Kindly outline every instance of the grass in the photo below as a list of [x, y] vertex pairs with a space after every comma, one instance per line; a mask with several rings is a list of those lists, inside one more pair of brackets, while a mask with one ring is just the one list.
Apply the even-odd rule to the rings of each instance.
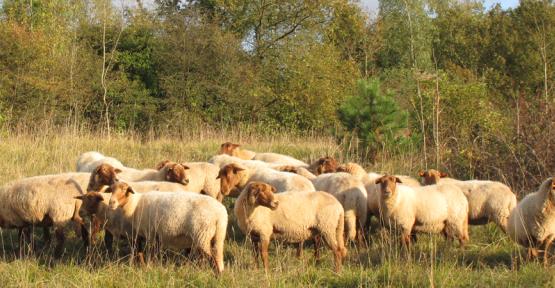
[[[70, 231], [64, 255], [59, 261], [51, 258], [53, 247], [38, 248], [36, 252], [22, 259], [15, 257], [17, 244], [16, 232], [4, 229], [0, 229], [0, 279], [3, 287], [166, 287], [170, 286], [187, 287], [207, 286], [222, 287], [366, 287], [370, 286], [411, 287], [433, 286], [442, 287], [530, 287], [555, 285], [555, 268], [543, 268], [540, 262], [525, 262], [520, 255], [522, 251], [493, 225], [471, 227], [471, 243], [463, 249], [437, 236], [421, 235], [409, 256], [404, 254], [388, 232], [371, 234], [369, 247], [360, 251], [351, 245], [341, 275], [334, 274], [331, 252], [325, 251], [320, 262], [315, 264], [311, 247], [307, 247], [301, 260], [296, 258], [294, 247], [273, 242], [270, 252], [271, 271], [266, 274], [254, 264], [250, 243], [241, 234], [235, 224], [229, 226], [225, 255], [226, 272], [216, 279], [207, 263], [191, 260], [179, 253], [167, 252], [161, 258], [150, 261], [147, 267], [133, 266], [124, 252], [113, 258], [106, 257], [100, 244], [96, 246], [93, 252], [86, 254], [74, 232]], [[220, 131], [198, 130], [179, 137], [142, 137], [127, 135], [107, 137], [74, 131], [46, 132], [32, 135], [24, 133], [18, 135], [6, 133], [0, 143], [0, 184], [18, 178], [36, 175], [73, 171], [79, 153], [95, 150], [114, 156], [132, 167], [152, 167], [161, 160], [197, 161], [206, 160], [217, 151], [220, 143], [230, 140], [245, 143], [245, 147], [260, 151], [272, 151], [284, 153], [306, 160], [314, 159], [322, 155], [334, 155], [343, 160], [349, 160], [349, 154], [336, 144], [333, 139], [317, 136], [272, 135], [262, 136]], [[408, 174], [415, 174], [420, 164], [416, 157], [402, 156], [376, 165], [373, 169]], [[232, 212], [233, 199], [226, 199], [225, 204]], [[41, 247], [40, 232], [36, 232], [37, 247]], [[120, 250], [127, 250], [124, 242]], [[229, 223], [234, 223], [232, 215]]]

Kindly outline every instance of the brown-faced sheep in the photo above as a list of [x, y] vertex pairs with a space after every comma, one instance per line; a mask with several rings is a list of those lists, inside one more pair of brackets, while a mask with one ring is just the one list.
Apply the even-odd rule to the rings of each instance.
[[186, 180], [187, 184], [184, 187], [186, 191], [195, 192], [210, 196], [221, 202], [223, 200], [223, 196], [220, 192], [220, 182], [217, 178], [220, 170], [218, 166], [205, 162], [198, 162], [176, 163], [169, 161], [165, 161], [163, 166], [158, 165], [159, 170], [167, 169], [167, 174], [166, 179], [171, 182], [182, 183]]
[[293, 173], [283, 172], [268, 168], [253, 169], [234, 164], [229, 164], [220, 169], [219, 173], [217, 178], [221, 180], [221, 193], [226, 196], [230, 196], [237, 197], [242, 189], [249, 183], [256, 181], [267, 183], [275, 187], [278, 192], [291, 191], [315, 191], [313, 184], [307, 179], [299, 175]]
[[452, 239], [457, 238], [462, 246], [468, 241], [468, 203], [462, 191], [457, 186], [446, 184], [420, 187], [416, 188], [397, 184], [402, 182], [398, 177], [386, 175], [376, 180], [376, 184], [380, 184], [380, 200], [386, 222], [392, 227], [400, 228], [402, 238], [402, 243], [408, 248], [410, 248], [411, 238], [411, 232], [438, 233], [442, 232], [447, 237]]
[[511, 239], [524, 247], [528, 248], [528, 254], [529, 258], [536, 257], [540, 249], [544, 251], [544, 265], [549, 264], [548, 256], [549, 249], [555, 237], [555, 176], [544, 181], [536, 192], [529, 194], [520, 201], [509, 217], [507, 228], [507, 233]]
[[252, 151], [241, 149], [239, 144], [235, 144], [230, 142], [226, 142], [222, 144], [221, 144], [219, 152], [219, 154], [224, 154], [242, 159], [243, 160], [251, 160], [255, 157], [256, 153]]
[[461, 189], [467, 198], [469, 203], [469, 223], [472, 225], [482, 225], [491, 222], [496, 223], [505, 233], [507, 230], [507, 222], [511, 212], [517, 204], [517, 200], [515, 195], [509, 187], [499, 182], [491, 181], [483, 181], [477, 180], [461, 181], [447, 177], [447, 174], [433, 169], [426, 171], [421, 171], [420, 174], [425, 185], [440, 184], [450, 184], [455, 185]]
[[344, 245], [343, 234], [344, 218], [342, 206], [335, 198], [324, 192], [287, 192], [275, 194], [276, 189], [270, 185], [258, 182], [252, 182], [243, 190], [235, 203], [234, 210], [238, 225], [243, 233], [251, 238], [257, 250], [262, 257], [265, 270], [269, 270], [268, 247], [271, 239], [292, 243], [299, 243], [311, 239], [315, 240], [316, 258], [320, 239], [322, 239], [334, 253], [336, 273], [340, 271], [342, 259], [346, 256], [347, 251]]
[[115, 209], [122, 208], [123, 220], [130, 224], [133, 230], [133, 238], [139, 241], [139, 249], [138, 253], [140, 261], [144, 264], [144, 259], [141, 241], [157, 241], [161, 246], [176, 249], [192, 248], [208, 259], [213, 262], [216, 273], [221, 273], [224, 269], [223, 254], [228, 218], [227, 212], [224, 206], [213, 198], [206, 196], [192, 193], [164, 192], [135, 193], [131, 187], [124, 183], [116, 183], [110, 187], [112, 193], [109, 203], [110, 208]]
[[313, 174], [317, 176], [321, 174], [327, 173], [331, 173], [336, 172], [338, 165], [337, 161], [332, 157], [326, 156], [327, 157], [322, 157], [312, 163], [308, 168], [309, 171]]

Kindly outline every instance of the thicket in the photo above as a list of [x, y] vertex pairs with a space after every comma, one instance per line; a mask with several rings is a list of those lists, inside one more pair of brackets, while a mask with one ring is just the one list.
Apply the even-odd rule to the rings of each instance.
[[355, 2], [330, 0], [307, 1], [209, 0], [188, 1], [158, 0], [144, 7], [142, 1], [81, 0], [77, 1], [43, 0], [3, 0], [0, 12], [0, 122], [5, 130], [43, 126], [86, 127], [108, 133], [141, 132], [175, 134], [202, 125], [217, 127], [250, 126], [262, 133], [285, 131], [302, 133], [306, 130], [336, 137], [358, 153], [361, 161], [372, 162], [402, 155], [418, 155], [421, 168], [431, 167], [443, 169], [457, 176], [501, 179], [517, 188], [532, 187], [555, 172], [555, 120], [553, 91], [555, 59], [555, 6], [552, 1], [523, 0], [515, 9], [502, 10], [500, 6], [486, 7], [479, 1], [435, 0], [381, 0], [379, 12], [371, 16]]

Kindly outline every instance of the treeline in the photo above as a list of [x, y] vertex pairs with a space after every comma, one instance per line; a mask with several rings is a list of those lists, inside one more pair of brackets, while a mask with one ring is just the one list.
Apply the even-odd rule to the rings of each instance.
[[555, 6], [552, 1], [522, 1], [517, 8], [504, 10], [499, 6], [486, 9], [480, 1], [434, 0], [382, 0], [378, 15], [370, 16], [356, 2], [329, 0], [306, 1], [284, 0], [200, 0], [196, 1], [156, 0], [153, 6], [144, 7], [142, 1], [85, 0], [74, 1], [48, 0], [3, 0], [0, 16], [0, 122], [6, 129], [36, 125], [45, 121], [57, 125], [83, 125], [106, 131], [175, 131], [202, 124], [217, 126], [252, 124], [267, 131], [318, 131], [335, 135], [365, 160], [373, 162], [398, 154], [418, 155], [422, 166], [446, 168], [462, 177], [508, 177], [507, 181], [529, 185], [555, 171], [555, 125], [553, 88], [555, 63]]

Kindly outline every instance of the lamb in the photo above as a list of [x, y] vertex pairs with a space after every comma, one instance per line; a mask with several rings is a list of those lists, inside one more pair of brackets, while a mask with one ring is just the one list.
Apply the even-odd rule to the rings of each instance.
[[[54, 226], [57, 240], [55, 251], [56, 258], [62, 255], [65, 239], [64, 228], [71, 222], [75, 223], [80, 230], [85, 246], [88, 246], [88, 232], [85, 227], [83, 221], [79, 216], [80, 201], [73, 197], [84, 194], [82, 188], [87, 186], [90, 173], [67, 173], [60, 174], [30, 177], [16, 180], [5, 185], [0, 188], [0, 228], [20, 228], [20, 232], [32, 225], [46, 227]], [[49, 233], [44, 237], [49, 241]], [[24, 237], [29, 236], [24, 233]]]
[[355, 177], [347, 173], [333, 173], [329, 174], [323, 174], [316, 177], [312, 182], [317, 191], [325, 191], [337, 198], [344, 208], [345, 214], [345, 232], [348, 240], [353, 240], [357, 239], [359, 244], [362, 244], [364, 233], [364, 229], [367, 218], [367, 192], [362, 182]]
[[315, 258], [319, 257], [318, 247], [322, 238], [334, 254], [335, 264], [335, 271], [340, 272], [342, 259], [346, 256], [347, 250], [344, 245], [343, 235], [344, 223], [344, 213], [341, 204], [332, 196], [324, 192], [286, 192], [275, 194], [276, 188], [268, 184], [257, 182], [252, 182], [246, 186], [235, 203], [234, 212], [239, 226], [242, 232], [251, 238], [255, 246], [255, 257], [261, 255], [265, 270], [269, 270], [268, 247], [271, 239], [293, 243], [299, 243], [311, 239], [315, 240]]
[[313, 184], [307, 179], [299, 175], [291, 173], [278, 171], [273, 169], [267, 168], [254, 169], [235, 164], [230, 164], [221, 168], [217, 177], [221, 182], [221, 193], [226, 196], [230, 196], [235, 197], [239, 196], [240, 192], [248, 183], [256, 181], [265, 182], [275, 187], [278, 192], [293, 191], [315, 191]]
[[328, 156], [324, 157], [322, 157], [312, 163], [308, 168], [308, 170], [312, 173], [317, 176], [318, 175], [326, 173], [331, 173], [336, 172], [338, 165], [337, 161], [333, 158]]
[[111, 209], [121, 208], [124, 221], [132, 227], [132, 238], [138, 241], [138, 253], [139, 259], [144, 265], [144, 256], [143, 247], [144, 241], [157, 241], [161, 246], [176, 249], [192, 248], [208, 259], [213, 262], [216, 273], [222, 273], [224, 269], [223, 255], [228, 219], [227, 211], [221, 203], [211, 197], [190, 193], [168, 192], [153, 192], [138, 194], [128, 185], [124, 183], [116, 183], [110, 187], [112, 194], [109, 201], [109, 205]]
[[529, 194], [520, 201], [514, 210], [510, 214], [507, 227], [507, 232], [510, 238], [517, 243], [528, 249], [528, 257], [530, 258], [538, 256], [538, 248], [544, 251], [544, 265], [547, 265], [549, 261], [548, 256], [549, 249], [555, 237], [555, 177], [551, 177], [544, 181], [536, 192]]
[[447, 174], [433, 169], [426, 171], [420, 171], [420, 175], [423, 179], [423, 183], [427, 185], [439, 183], [440, 184], [448, 183], [456, 186], [460, 188], [468, 199], [469, 205], [469, 223], [472, 225], [483, 225], [492, 222], [496, 223], [506, 234], [507, 228], [507, 222], [511, 212], [517, 204], [517, 200], [515, 195], [509, 187], [499, 182], [474, 180], [466, 181], [461, 181], [447, 177]]
[[442, 232], [447, 237], [452, 239], [456, 238], [459, 240], [461, 247], [469, 240], [468, 231], [468, 202], [461, 189], [456, 186], [448, 184], [419, 187], [417, 188], [396, 184], [403, 182], [396, 176], [386, 175], [376, 180], [376, 184], [380, 184], [380, 201], [385, 219], [395, 227], [400, 229], [402, 242], [409, 250], [411, 242], [411, 232], [436, 233]]
[[[91, 217], [94, 228], [94, 232], [100, 230], [101, 225], [105, 230], [104, 242], [108, 251], [112, 253], [112, 245], [114, 237], [126, 236], [131, 229], [130, 227], [127, 227], [125, 222], [122, 217], [123, 217], [121, 209], [113, 210], [109, 208], [109, 200], [111, 196], [111, 190], [109, 188], [105, 191], [110, 193], [92, 192], [88, 192], [84, 195], [74, 197], [82, 201], [81, 210], [86, 214]], [[94, 239], [93, 235], [90, 237]]]

